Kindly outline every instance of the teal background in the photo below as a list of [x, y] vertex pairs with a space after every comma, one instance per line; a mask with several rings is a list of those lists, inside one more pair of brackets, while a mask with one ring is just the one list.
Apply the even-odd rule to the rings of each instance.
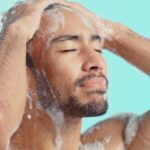
[[[109, 77], [109, 90], [108, 94], [109, 108], [108, 112], [104, 116], [88, 118], [83, 119], [83, 123], [82, 132], [86, 130], [90, 126], [101, 120], [105, 119], [114, 114], [122, 112], [131, 112], [140, 114], [144, 112], [149, 109], [150, 105], [150, 78], [146, 75], [134, 67], [130, 65], [122, 59], [107, 51], [103, 54], [106, 59], [108, 65]], [[150, 10], [149, 8], [150, 4], [150, 0], [94, 0], [73, 0], [79, 2], [103, 18], [109, 19], [114, 21], [123, 23], [136, 32], [148, 38], [150, 37]], [[5, 11], [13, 5], [17, 0], [0, 0], [0, 12]]]

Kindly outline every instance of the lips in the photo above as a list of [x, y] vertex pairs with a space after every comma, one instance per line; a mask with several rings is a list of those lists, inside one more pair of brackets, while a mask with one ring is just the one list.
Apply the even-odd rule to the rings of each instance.
[[94, 77], [85, 81], [81, 84], [81, 87], [88, 88], [100, 88], [104, 90], [106, 90], [106, 80], [102, 77]]

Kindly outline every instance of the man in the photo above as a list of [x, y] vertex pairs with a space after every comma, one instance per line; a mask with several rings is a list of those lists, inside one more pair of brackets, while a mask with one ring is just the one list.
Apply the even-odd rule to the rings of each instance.
[[[112, 149], [117, 150], [128, 149], [148, 150], [150, 138], [149, 134], [150, 126], [149, 128], [150, 117], [149, 112], [143, 117], [133, 119], [132, 123], [138, 122], [135, 126], [135, 131], [131, 139], [125, 142], [125, 131], [129, 121], [129, 116], [125, 119], [111, 118], [96, 125], [91, 132], [80, 135], [81, 117], [102, 115], [107, 109], [107, 96], [106, 96], [108, 84], [107, 77], [107, 73], [105, 61], [101, 55], [102, 48], [106, 47], [133, 64], [145, 72], [149, 75], [150, 71], [149, 64], [150, 66], [150, 44], [149, 40], [139, 36], [131, 31], [123, 25], [101, 20], [96, 21], [96, 17], [78, 5], [61, 1], [47, 0], [48, 1], [39, 0], [32, 4], [25, 4], [19, 5], [16, 9], [14, 20], [8, 25], [4, 31], [0, 47], [0, 65], [1, 69], [0, 76], [0, 144], [0, 149], [23, 150], [27, 149], [32, 150], [44, 150], [57, 149], [66, 150], [89, 149]], [[61, 4], [50, 5], [50, 4], [60, 2]], [[26, 59], [26, 44], [27, 46], [27, 62]], [[113, 32], [107, 32], [109, 28]]]

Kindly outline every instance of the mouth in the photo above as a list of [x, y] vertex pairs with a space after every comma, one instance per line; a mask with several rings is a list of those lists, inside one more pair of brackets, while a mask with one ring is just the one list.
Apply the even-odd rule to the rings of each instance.
[[105, 79], [102, 77], [94, 77], [92, 78], [87, 80], [83, 82], [80, 86], [81, 88], [88, 89], [99, 89], [103, 91], [106, 91], [107, 89], [107, 85], [105, 84], [107, 84]]

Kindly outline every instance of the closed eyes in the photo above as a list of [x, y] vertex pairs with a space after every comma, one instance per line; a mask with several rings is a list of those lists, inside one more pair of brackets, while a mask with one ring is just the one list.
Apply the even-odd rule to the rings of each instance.
[[73, 51], [77, 51], [77, 49], [64, 49], [66, 50], [61, 50], [62, 53], [73, 52]]
[[94, 50], [97, 51], [95, 52], [102, 53], [102, 50], [96, 49]]
[[[66, 50], [62, 50], [59, 52], [65, 53], [77, 51], [77, 49], [64, 49]], [[96, 52], [101, 53], [102, 53], [102, 50], [96, 49], [95, 50]]]

